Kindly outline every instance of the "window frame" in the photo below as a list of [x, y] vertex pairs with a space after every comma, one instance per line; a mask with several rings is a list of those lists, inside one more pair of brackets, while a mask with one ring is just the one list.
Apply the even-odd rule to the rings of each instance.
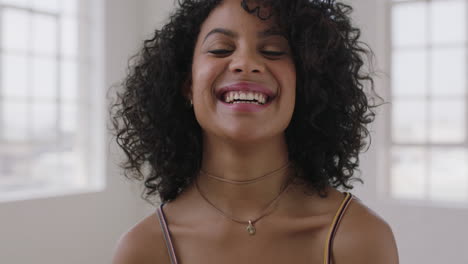
[[[390, 73], [385, 82], [386, 91], [383, 98], [389, 98], [389, 105], [383, 116], [382, 133], [384, 134], [383, 139], [383, 150], [378, 152], [383, 159], [378, 165], [379, 171], [383, 173], [383, 177], [378, 185], [378, 190], [385, 197], [391, 201], [405, 201], [413, 204], [438, 206], [443, 207], [468, 207], [468, 198], [461, 201], [449, 201], [434, 199], [430, 197], [430, 176], [429, 174], [431, 162], [431, 149], [435, 148], [456, 149], [464, 149], [468, 154], [468, 74], [464, 74], [465, 80], [464, 94], [463, 98], [464, 104], [464, 141], [461, 143], [433, 143], [430, 135], [431, 123], [431, 103], [438, 100], [434, 100], [435, 95], [431, 94], [431, 76], [430, 74], [432, 62], [430, 59], [432, 56], [431, 52], [434, 48], [431, 38], [431, 19], [430, 15], [431, 9], [429, 4], [427, 10], [428, 13], [427, 18], [428, 31], [426, 36], [427, 42], [423, 46], [427, 60], [426, 77], [428, 91], [423, 100], [427, 104], [425, 110], [427, 117], [425, 124], [427, 131], [426, 139], [422, 143], [406, 142], [398, 142], [394, 140], [393, 131], [394, 127], [393, 118], [393, 102], [398, 98], [405, 100], [410, 99], [411, 101], [411, 96], [405, 95], [399, 97], [394, 94], [393, 87], [393, 55], [395, 50], [408, 50], [408, 47], [396, 47], [393, 42], [393, 27], [392, 14], [394, 6], [409, 3], [422, 3], [443, 2], [443, 0], [385, 0], [385, 36], [384, 51], [386, 72]], [[392, 196], [392, 149], [395, 147], [421, 147], [424, 151], [425, 158], [424, 163], [425, 164], [424, 185], [424, 195], [423, 199], [401, 198]], [[465, 71], [468, 72], [468, 0], [462, 0], [466, 3], [465, 7], [466, 21], [466, 38], [463, 45], [465, 52], [465, 56], [464, 61], [466, 66]], [[464, 176], [468, 179], [468, 175]]]
[[[62, 142], [63, 130], [60, 126], [62, 112], [63, 107], [71, 103], [70, 99], [65, 98], [62, 93], [62, 81], [65, 71], [61, 69], [65, 63], [73, 63], [76, 67], [76, 76], [78, 93], [82, 92], [80, 87], [85, 87], [83, 94], [79, 94], [71, 102], [76, 106], [77, 118], [77, 129], [74, 133], [80, 142], [79, 146], [82, 150], [78, 151], [73, 147], [72, 152], [79, 152], [81, 163], [81, 173], [78, 177], [82, 178], [86, 183], [79, 187], [72, 184], [66, 184], [63, 189], [36, 188], [27, 181], [20, 180], [17, 182], [23, 184], [21, 190], [9, 193], [0, 193], [0, 203], [18, 200], [26, 200], [39, 198], [104, 191], [106, 179], [105, 175], [106, 147], [105, 141], [106, 121], [106, 113], [105, 106], [107, 106], [104, 76], [105, 53], [104, 48], [104, 23], [103, 0], [77, 0], [77, 8], [75, 14], [67, 13], [61, 9], [62, 3], [58, 1], [59, 9], [55, 12], [46, 12], [38, 10], [30, 4], [26, 7], [0, 3], [0, 19], [2, 19], [5, 7], [28, 12], [29, 20], [36, 14], [54, 15], [56, 23], [55, 32], [57, 49], [54, 53], [46, 55], [34, 54], [32, 47], [21, 53], [27, 58], [28, 69], [32, 67], [33, 58], [39, 57], [49, 58], [56, 63], [55, 96], [47, 102], [52, 104], [55, 108], [55, 121], [54, 130], [56, 135], [53, 140], [56, 146]], [[62, 52], [62, 28], [64, 19], [71, 19], [77, 22], [77, 55], [70, 57]], [[36, 142], [34, 138], [28, 137], [27, 141], [20, 141], [13, 143], [7, 141], [3, 136], [4, 131], [0, 128], [0, 144], [23, 144], [27, 142]], [[27, 110], [32, 108], [31, 100], [38, 100], [30, 94], [31, 89], [28, 84], [28, 95], [18, 99], [27, 102]], [[0, 82], [0, 104], [9, 101], [8, 97], [3, 97], [2, 92], [3, 86]], [[33, 117], [30, 110], [28, 110], [28, 127], [32, 127]], [[0, 52], [0, 58], [13, 53], [2, 48]], [[3, 66], [0, 62], [0, 80], [3, 80]], [[3, 107], [0, 107], [0, 118], [3, 118]], [[0, 44], [3, 37], [3, 32], [0, 28]], [[27, 74], [29, 79], [33, 78], [30, 70]], [[33, 29], [28, 27], [30, 37]], [[49, 153], [60, 153], [55, 150]], [[59, 171], [62, 176], [64, 171]]]

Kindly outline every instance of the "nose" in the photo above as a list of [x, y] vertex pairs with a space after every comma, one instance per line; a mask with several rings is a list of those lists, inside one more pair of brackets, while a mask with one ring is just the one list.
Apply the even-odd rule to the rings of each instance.
[[265, 66], [263, 60], [255, 52], [243, 51], [238, 51], [234, 56], [229, 66], [230, 71], [234, 73], [263, 73], [265, 70]]

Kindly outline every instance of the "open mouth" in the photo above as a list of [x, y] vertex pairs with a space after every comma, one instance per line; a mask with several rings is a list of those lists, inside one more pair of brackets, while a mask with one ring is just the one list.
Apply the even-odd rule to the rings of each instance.
[[262, 93], [257, 92], [235, 91], [227, 91], [229, 92], [222, 93], [218, 99], [225, 103], [230, 104], [234, 104], [245, 103], [250, 104], [263, 105], [267, 104], [271, 101], [271, 97], [268, 96]]

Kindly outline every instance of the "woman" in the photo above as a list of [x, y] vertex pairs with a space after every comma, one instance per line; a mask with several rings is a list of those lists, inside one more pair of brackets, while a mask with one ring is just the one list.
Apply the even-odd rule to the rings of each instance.
[[147, 199], [159, 196], [163, 203], [156, 212], [141, 221], [121, 238], [114, 257], [114, 264], [147, 263], [269, 263], [333, 263], [337, 264], [398, 263], [397, 252], [392, 231], [386, 223], [349, 193], [336, 190], [349, 188], [359, 161], [358, 156], [368, 135], [366, 125], [373, 120], [372, 106], [362, 89], [366, 82], [373, 86], [370, 77], [362, 72], [363, 58], [368, 52], [359, 41], [359, 31], [350, 24], [350, 7], [340, 3], [309, 0], [271, 0], [261, 1], [233, 0], [185, 0], [162, 29], [157, 31], [152, 39], [145, 41], [144, 48], [125, 83], [125, 89], [115, 105], [114, 125], [117, 131], [117, 141], [127, 155], [126, 176], [145, 181]]

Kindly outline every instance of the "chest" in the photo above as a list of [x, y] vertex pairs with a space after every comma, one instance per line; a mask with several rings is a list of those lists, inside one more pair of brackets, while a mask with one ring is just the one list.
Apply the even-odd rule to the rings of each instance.
[[299, 223], [292, 223], [288, 225], [274, 225], [270, 223], [260, 223], [256, 226], [257, 230], [256, 234], [252, 236], [247, 233], [244, 226], [238, 224], [234, 224], [219, 226], [214, 225], [210, 228], [195, 228], [187, 229], [175, 227], [171, 227], [175, 254], [179, 264], [201, 264], [222, 263], [229, 264], [250, 263], [261, 264], [265, 263], [272, 264], [288, 263], [307, 264], [322, 264], [325, 256], [324, 251], [328, 233], [328, 227], [324, 221], [306, 225], [302, 225]]

